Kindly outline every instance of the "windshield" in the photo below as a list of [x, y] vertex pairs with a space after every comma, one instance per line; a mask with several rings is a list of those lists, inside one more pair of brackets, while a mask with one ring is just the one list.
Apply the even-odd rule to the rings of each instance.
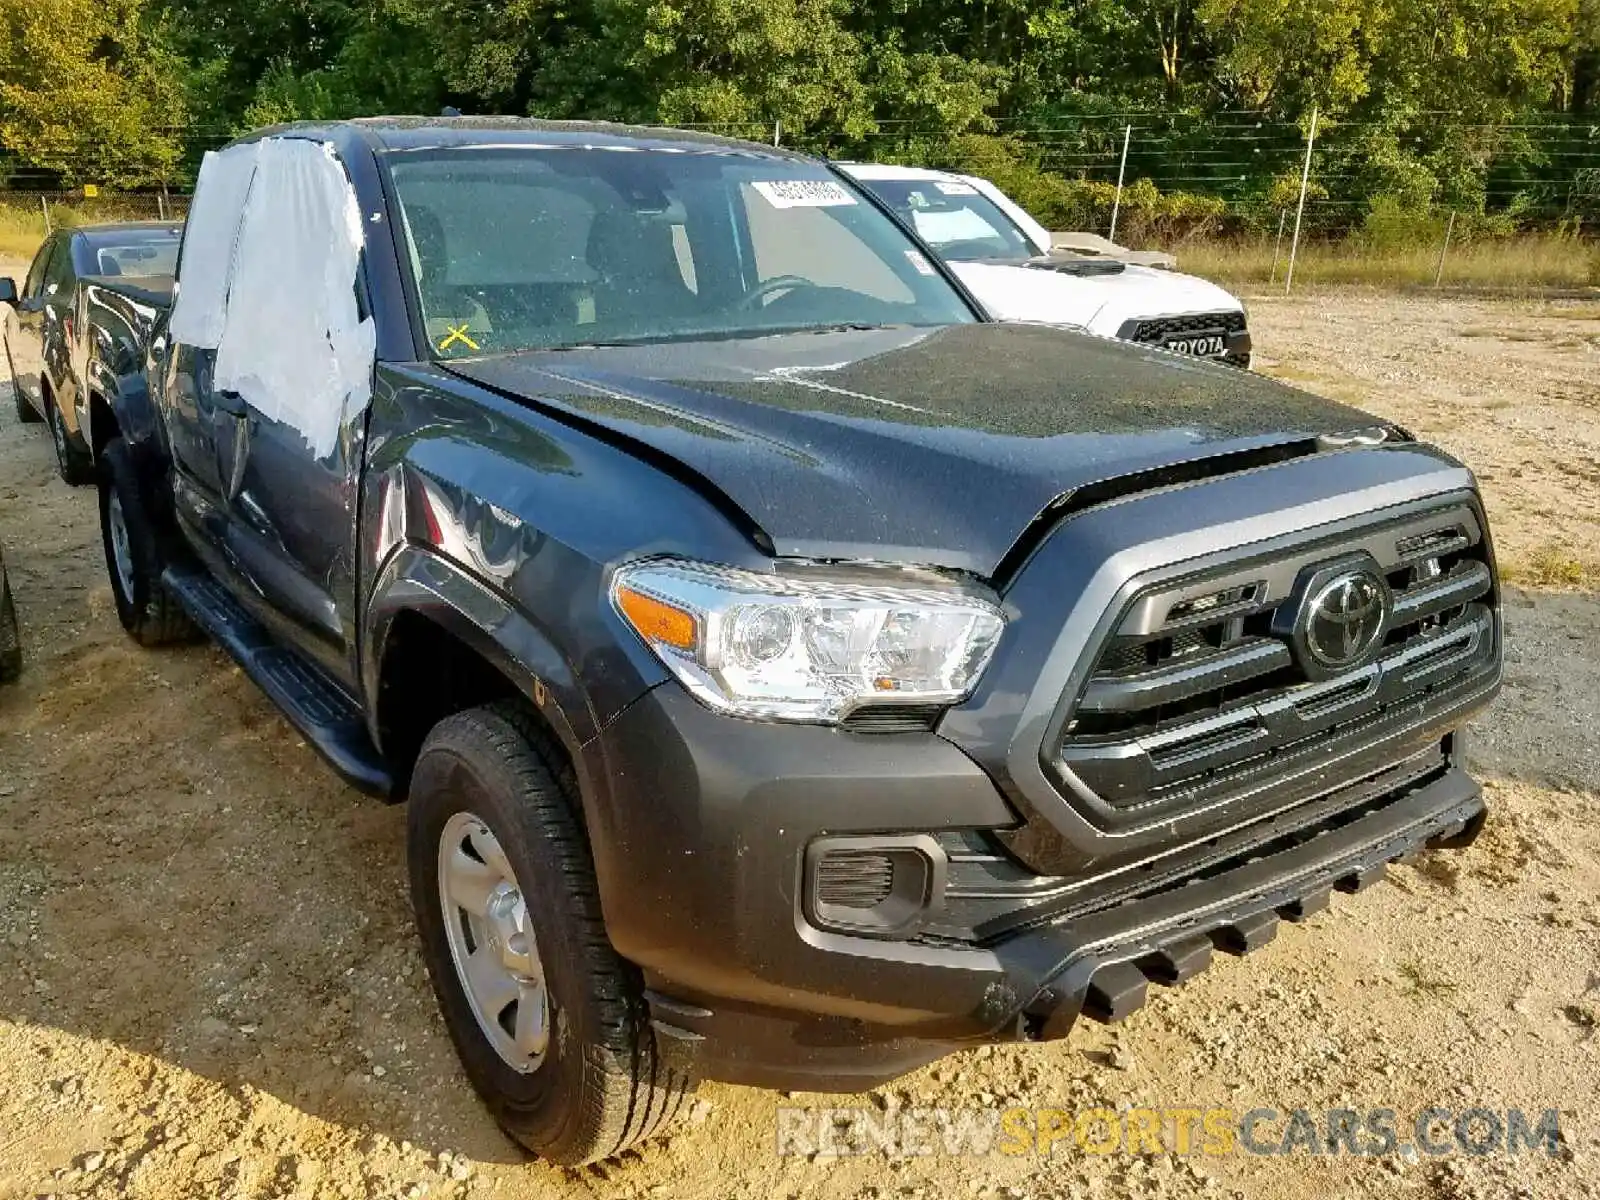
[[180, 236], [180, 229], [174, 228], [119, 230], [84, 235], [89, 270], [85, 273], [102, 276], [169, 277], [175, 274]]
[[858, 181], [900, 214], [947, 260], [963, 261], [1031, 258], [1041, 254], [1013, 220], [974, 186], [964, 181], [902, 179], [866, 179]]
[[446, 358], [510, 350], [743, 336], [844, 327], [939, 326], [975, 320], [959, 296], [894, 223], [820, 165], [741, 152], [610, 151], [575, 147], [531, 150], [500, 148], [391, 153], [388, 158], [426, 333], [436, 355]]

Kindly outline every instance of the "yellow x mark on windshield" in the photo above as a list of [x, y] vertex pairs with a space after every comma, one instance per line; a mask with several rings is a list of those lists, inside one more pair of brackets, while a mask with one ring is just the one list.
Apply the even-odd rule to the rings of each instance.
[[480, 349], [479, 345], [467, 334], [469, 326], [466, 322], [458, 326], [446, 326], [447, 335], [438, 345], [437, 349], [441, 351], [446, 350], [457, 341], [464, 343], [469, 349], [475, 351]]

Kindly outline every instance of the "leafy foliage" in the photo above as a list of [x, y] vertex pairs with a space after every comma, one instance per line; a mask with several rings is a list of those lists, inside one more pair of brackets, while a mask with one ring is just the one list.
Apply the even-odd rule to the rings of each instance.
[[181, 149], [174, 132], [185, 120], [181, 65], [164, 47], [159, 17], [144, 10], [141, 0], [0, 0], [0, 144], [24, 163], [58, 172], [68, 185], [105, 178], [138, 185], [171, 175]]
[[[1081, 178], [1085, 161], [1115, 161], [1123, 122], [1139, 125], [1122, 217], [1130, 237], [1180, 238], [1222, 222], [1271, 231], [1296, 193], [1310, 111], [1320, 112], [1316, 222], [1375, 235], [1449, 211], [1513, 222], [1535, 209], [1575, 220], [1597, 220], [1593, 174], [1600, 160], [1600, 0], [1044, 0], [295, 0], [0, 0], [0, 155], [64, 181], [130, 185], [181, 177], [209, 144], [264, 122], [459, 107], [463, 110], [701, 125], [844, 156], [950, 165], [991, 176], [1049, 223], [1100, 223], [1110, 203], [1104, 183]], [[1571, 136], [1534, 136], [1567, 115]], [[1156, 188], [1149, 178], [1177, 180], [1178, 190]]]

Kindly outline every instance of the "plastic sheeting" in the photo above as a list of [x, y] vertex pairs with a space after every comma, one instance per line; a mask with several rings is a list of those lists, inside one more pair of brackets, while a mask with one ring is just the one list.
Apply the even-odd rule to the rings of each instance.
[[169, 331], [173, 341], [204, 348], [216, 348], [222, 336], [228, 289], [241, 213], [253, 178], [260, 143], [249, 143], [205, 154], [197, 180], [195, 196], [185, 226], [178, 274], [181, 281], [176, 293]]
[[[360, 320], [354, 286], [363, 238], [359, 211], [352, 187], [328, 145], [303, 139], [278, 138], [238, 147], [207, 158], [197, 187], [198, 230], [187, 230], [173, 330], [173, 339], [217, 350], [213, 387], [238, 393], [251, 409], [300, 431], [317, 459], [331, 454], [343, 425], [369, 402], [376, 341], [371, 320]], [[197, 243], [192, 262], [197, 281], [191, 291], [191, 238]], [[205, 189], [215, 179], [216, 197]], [[231, 209], [237, 232], [228, 229]]]

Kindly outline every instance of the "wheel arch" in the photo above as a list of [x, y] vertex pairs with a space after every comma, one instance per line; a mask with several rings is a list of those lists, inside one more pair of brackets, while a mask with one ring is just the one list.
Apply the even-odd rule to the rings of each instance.
[[422, 547], [404, 544], [391, 557], [376, 579], [367, 608], [362, 659], [362, 687], [367, 698], [369, 732], [391, 765], [401, 796], [423, 739], [438, 720], [464, 709], [509, 698], [519, 699], [545, 725], [575, 771], [586, 807], [592, 792], [583, 768], [583, 747], [599, 730], [588, 699], [567, 659], [546, 633], [505, 599], [444, 558]]
[[101, 389], [95, 388], [89, 391], [88, 418], [88, 429], [84, 431], [86, 441], [89, 445], [94, 459], [98, 461], [105, 446], [112, 440], [120, 435], [120, 428], [114, 405], [108, 400]]
[[[142, 453], [157, 443], [158, 416], [147, 382], [141, 373], [132, 373], [107, 380], [101, 379], [91, 391], [91, 425], [94, 430], [90, 441], [96, 452], [113, 437], [122, 436], [129, 445]], [[94, 400], [97, 395], [100, 399], [105, 417], [109, 422], [109, 431], [103, 439], [98, 430], [100, 415], [95, 411]]]

